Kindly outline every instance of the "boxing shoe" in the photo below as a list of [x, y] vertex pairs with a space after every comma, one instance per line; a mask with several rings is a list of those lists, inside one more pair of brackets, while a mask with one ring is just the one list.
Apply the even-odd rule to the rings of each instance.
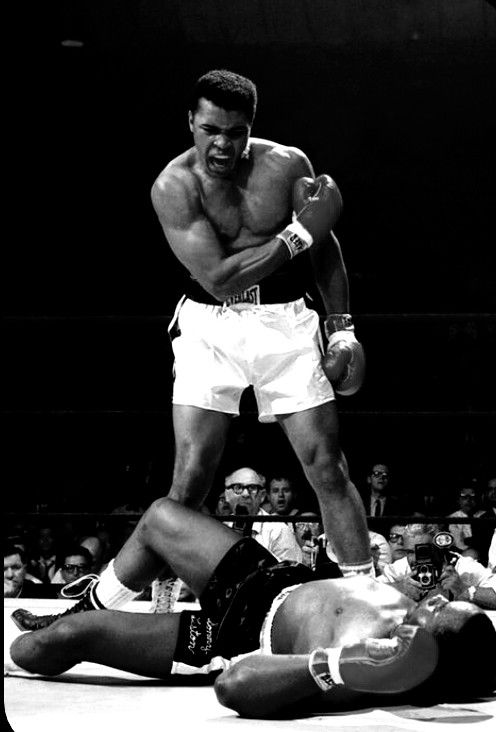
[[94, 589], [98, 583], [99, 579], [98, 575], [93, 574], [89, 574], [75, 580], [62, 588], [61, 595], [67, 599], [75, 599], [80, 598], [79, 601], [62, 613], [45, 615], [36, 615], [23, 608], [19, 608], [14, 611], [11, 616], [14, 622], [21, 631], [33, 631], [48, 627], [57, 620], [62, 617], [90, 610], [98, 609], [102, 609], [103, 607], [95, 596]]
[[309, 670], [317, 686], [325, 691], [339, 685], [359, 692], [389, 694], [403, 693], [412, 689], [430, 677], [437, 665], [439, 656], [437, 642], [429, 632], [417, 626], [402, 624], [394, 632], [391, 638], [370, 638], [338, 648], [317, 649], [310, 655]]
[[182, 582], [179, 578], [170, 577], [166, 579], [157, 579], [152, 582], [152, 599], [150, 608], [150, 612], [157, 614], [172, 613], [179, 598]]

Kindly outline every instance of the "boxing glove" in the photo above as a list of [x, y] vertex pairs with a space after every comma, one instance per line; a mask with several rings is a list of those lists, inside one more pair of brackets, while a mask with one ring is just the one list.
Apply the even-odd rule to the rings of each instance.
[[297, 221], [307, 229], [315, 241], [326, 237], [337, 221], [342, 211], [342, 199], [339, 189], [330, 176], [324, 174], [319, 176], [315, 180], [305, 177], [301, 178], [296, 181], [293, 188], [293, 208], [295, 212]]
[[319, 241], [326, 237], [339, 217], [342, 207], [342, 200], [341, 195], [334, 181], [327, 175], [321, 175], [314, 180], [308, 177], [302, 177], [295, 182], [293, 189], [293, 200], [294, 218], [292, 223], [276, 236], [284, 241], [288, 248], [291, 258], [310, 247], [314, 241]]
[[395, 630], [392, 637], [382, 639], [370, 638], [338, 648], [315, 649], [309, 657], [309, 670], [316, 684], [321, 690], [326, 691], [337, 685], [356, 691], [368, 693], [393, 694], [409, 691], [430, 677], [437, 665], [439, 656], [437, 643], [434, 637], [425, 630], [416, 626], [402, 624]]
[[326, 336], [328, 340], [326, 352], [322, 360], [322, 365], [324, 372], [338, 394], [346, 396], [356, 393], [363, 383], [365, 375], [365, 356], [363, 348], [355, 336], [351, 315], [347, 314], [334, 314], [327, 317], [324, 325]]

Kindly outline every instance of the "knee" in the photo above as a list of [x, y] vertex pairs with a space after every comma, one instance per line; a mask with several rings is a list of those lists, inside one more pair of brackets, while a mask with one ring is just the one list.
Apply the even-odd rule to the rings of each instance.
[[12, 660], [20, 667], [32, 673], [38, 673], [48, 675], [58, 675], [75, 664], [79, 656], [77, 649], [81, 643], [81, 637], [70, 617], [59, 620], [48, 628], [38, 631], [23, 634], [13, 641], [10, 650]]
[[32, 671], [30, 662], [34, 659], [36, 654], [37, 644], [36, 634], [32, 632], [30, 633], [25, 633], [15, 638], [10, 647], [10, 655], [14, 663], [24, 669]]
[[331, 487], [338, 490], [346, 487], [348, 479], [348, 472], [346, 462], [342, 453], [338, 446], [331, 443], [323, 446], [317, 446], [307, 451], [302, 460], [304, 468], [317, 488], [320, 487], [327, 488]]
[[157, 533], [161, 536], [169, 535], [174, 529], [176, 523], [175, 518], [177, 503], [169, 497], [161, 497], [154, 501], [143, 515], [139, 525], [139, 530], [141, 535], [146, 541], [153, 535]]

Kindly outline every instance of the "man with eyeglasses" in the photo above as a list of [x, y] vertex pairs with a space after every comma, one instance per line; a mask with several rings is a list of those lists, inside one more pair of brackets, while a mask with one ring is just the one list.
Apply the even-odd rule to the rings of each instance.
[[60, 584], [65, 585], [76, 580], [90, 572], [92, 567], [92, 556], [88, 549], [82, 546], [76, 545], [67, 548], [61, 556], [60, 564], [51, 581], [52, 584]]
[[390, 528], [387, 538], [391, 554], [391, 561], [393, 562], [405, 556], [406, 552], [404, 548], [404, 535], [406, 526], [401, 524], [393, 524]]
[[[233, 513], [242, 516], [265, 516], [270, 515], [260, 507], [266, 498], [265, 477], [251, 468], [243, 467], [233, 472], [225, 478], [225, 497]], [[251, 536], [272, 553], [280, 561], [288, 560], [302, 562], [302, 552], [296, 540], [293, 530], [284, 522], [265, 522], [240, 520], [239, 525], [232, 527], [247, 536]]]
[[376, 517], [400, 515], [405, 511], [405, 505], [404, 501], [390, 493], [390, 469], [385, 463], [375, 463], [367, 476], [367, 489], [362, 497], [366, 512], [371, 517]]
[[[496, 610], [496, 575], [489, 569], [471, 557], [462, 556], [455, 550], [439, 555], [441, 566], [436, 569], [441, 573], [435, 582], [438, 590], [451, 600], [470, 602], [486, 610]], [[431, 591], [430, 585], [426, 588], [415, 570], [418, 565], [416, 548], [434, 546], [434, 538], [439, 532], [440, 526], [436, 524], [407, 524], [403, 536], [404, 556], [383, 567], [383, 574], [378, 577], [378, 581], [391, 584], [413, 600], [419, 601]]]

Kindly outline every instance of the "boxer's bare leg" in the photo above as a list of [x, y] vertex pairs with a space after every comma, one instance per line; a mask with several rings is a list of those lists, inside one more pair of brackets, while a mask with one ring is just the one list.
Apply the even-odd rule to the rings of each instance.
[[223, 413], [191, 406], [173, 405], [173, 421], [176, 453], [172, 485], [167, 496], [194, 509], [201, 506], [208, 494], [223, 452], [232, 416]]
[[48, 627], [33, 633], [25, 633], [14, 640], [10, 649], [12, 660], [21, 667], [33, 673], [56, 675], [68, 670], [81, 661], [99, 663], [133, 673], [160, 678], [166, 677], [170, 671], [178, 634], [180, 614], [152, 615], [104, 610], [68, 616], [57, 621]]
[[[175, 441], [175, 457], [173, 479], [168, 497], [184, 505], [197, 509], [201, 507], [209, 492], [223, 452], [232, 416], [223, 413], [187, 405], [174, 405], [172, 410]], [[170, 567], [161, 563], [152, 568], [153, 578], [166, 579], [174, 574]], [[125, 569], [121, 559], [117, 564]]]
[[[168, 498], [156, 501], [147, 509], [134, 531], [114, 559], [102, 574], [91, 596], [86, 593], [92, 606], [112, 608], [120, 607], [146, 588], [157, 578], [172, 578], [166, 585], [174, 585], [173, 576], [180, 576], [195, 594], [202, 588], [226, 551], [239, 538], [215, 520], [211, 518], [210, 531], [230, 539], [212, 539], [214, 546], [210, 546], [210, 539], [203, 534], [204, 523], [196, 527], [195, 520], [207, 517], [189, 509], [185, 509], [187, 516], [183, 517], [172, 508], [179, 508], [182, 501], [198, 508], [208, 493], [212, 480], [221, 458], [231, 417], [222, 413], [189, 406], [174, 406], [174, 429], [178, 441], [173, 484]], [[16, 624], [26, 630], [35, 629], [55, 620], [57, 615], [44, 616], [42, 620], [22, 608], [13, 613]], [[166, 605], [158, 595], [156, 609], [166, 613], [172, 609], [174, 597]], [[74, 612], [90, 609], [83, 597]], [[195, 562], [194, 572], [188, 572], [188, 564]], [[174, 524], [176, 518], [183, 521], [182, 527]]]
[[142, 517], [132, 535], [114, 560], [114, 570], [121, 583], [131, 589], [140, 590], [148, 586], [157, 575], [157, 571], [166, 564], [188, 585], [196, 596], [200, 595], [213, 572], [222, 558], [231, 547], [239, 541], [239, 535], [213, 518], [184, 506], [167, 497], [156, 500]]
[[331, 538], [340, 564], [361, 564], [370, 561], [370, 543], [364, 508], [358, 492], [349, 478], [347, 464], [338, 442], [338, 421], [336, 405], [333, 400], [320, 406], [288, 415], [279, 416], [278, 420], [286, 433], [301, 463], [308, 481], [315, 491], [318, 499], [326, 535]]

